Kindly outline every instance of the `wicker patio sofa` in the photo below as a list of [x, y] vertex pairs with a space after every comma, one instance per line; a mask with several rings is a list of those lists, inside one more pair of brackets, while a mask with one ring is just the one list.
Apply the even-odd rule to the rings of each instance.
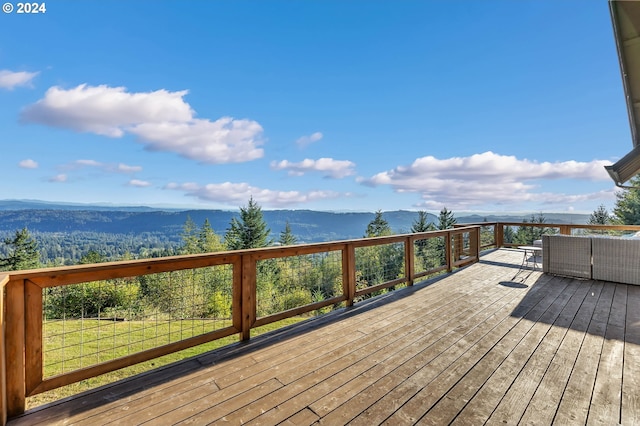
[[591, 264], [591, 238], [567, 236], [565, 235], [544, 235], [542, 240], [543, 256], [543, 271], [550, 274], [566, 276], [589, 279], [592, 277]]
[[630, 239], [610, 237], [593, 237], [558, 235], [544, 235], [543, 240], [543, 271], [550, 274], [623, 283], [640, 285], [640, 239]]

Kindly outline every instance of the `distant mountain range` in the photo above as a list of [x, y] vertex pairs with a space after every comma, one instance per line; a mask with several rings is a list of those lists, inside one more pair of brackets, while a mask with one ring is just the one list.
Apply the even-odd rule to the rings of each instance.
[[[55, 203], [33, 200], [0, 200], [0, 231], [12, 231], [26, 227], [30, 230], [42, 232], [100, 232], [118, 234], [162, 233], [172, 240], [179, 240], [183, 226], [189, 216], [199, 227], [207, 218], [216, 233], [224, 235], [232, 217], [238, 216], [238, 211], [216, 210], [183, 210], [172, 208], [156, 208], [140, 206], [119, 206]], [[264, 217], [272, 232], [272, 237], [276, 239], [288, 221], [293, 233], [302, 242], [314, 242], [339, 240], [363, 237], [368, 223], [376, 216], [374, 212], [330, 212], [306, 210], [263, 210]], [[408, 233], [417, 216], [415, 211], [397, 210], [382, 213], [395, 233]], [[531, 214], [521, 215], [480, 215], [475, 214], [457, 217], [459, 224], [484, 221], [520, 221], [524, 218], [530, 218]], [[549, 213], [544, 215], [549, 223], [586, 223], [589, 215]], [[437, 215], [429, 214], [429, 221], [437, 223]]]

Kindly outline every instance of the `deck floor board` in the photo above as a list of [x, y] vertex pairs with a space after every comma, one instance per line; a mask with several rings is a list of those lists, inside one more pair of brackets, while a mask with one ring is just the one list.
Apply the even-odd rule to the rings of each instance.
[[538, 271], [518, 270], [523, 255], [517, 250], [503, 249], [485, 253], [480, 262], [441, 278], [378, 298], [241, 343], [37, 408], [9, 421], [9, 425], [64, 424], [90, 425], [123, 424], [247, 424], [260, 425], [363, 424], [640, 424], [640, 286], [548, 276]]

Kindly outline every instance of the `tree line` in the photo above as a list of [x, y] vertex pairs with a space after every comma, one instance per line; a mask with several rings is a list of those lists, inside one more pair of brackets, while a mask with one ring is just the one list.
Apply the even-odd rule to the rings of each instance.
[[[226, 318], [230, 316], [232, 291], [231, 280], [231, 269], [227, 267], [214, 267], [200, 271], [182, 271], [47, 289], [45, 308], [48, 318], [90, 317], [108, 312], [132, 319], [145, 316], [150, 312], [162, 312], [167, 318]], [[334, 297], [342, 293], [342, 279], [340, 253], [334, 252], [258, 261], [258, 304], [259, 316]], [[203, 253], [296, 244], [297, 240], [288, 223], [276, 240], [270, 238], [271, 232], [265, 220], [260, 206], [251, 198], [246, 205], [240, 208], [238, 216], [232, 218], [223, 236], [217, 234], [206, 218], [200, 227], [188, 217], [183, 227], [180, 244], [150, 252], [150, 256]], [[404, 251], [400, 242], [359, 248], [356, 258], [357, 284], [359, 289], [400, 278], [404, 273]], [[41, 264], [38, 243], [24, 227], [3, 240], [6, 254], [0, 256], [0, 270], [18, 270], [49, 266]], [[438, 237], [416, 241], [416, 267], [425, 271], [445, 264], [445, 238]], [[427, 211], [419, 211], [410, 231], [416, 233], [452, 228], [457, 223], [454, 214], [445, 207], [440, 212], [437, 223], [428, 222]], [[625, 221], [637, 220], [634, 224], [640, 223], [640, 198], [637, 190], [628, 190], [619, 199], [613, 214], [617, 218], [625, 216]], [[525, 225], [515, 229], [505, 228], [505, 241], [517, 244], [528, 244], [554, 230], [544, 227], [529, 227]], [[392, 229], [381, 211], [377, 211], [364, 231], [363, 238], [393, 235]], [[78, 263], [97, 263], [112, 260], [131, 259], [140, 256], [127, 252], [116, 258], [100, 250], [90, 249], [81, 255]], [[614, 220], [600, 208], [593, 215], [593, 221], [609, 223]], [[493, 237], [491, 230], [483, 228], [480, 235], [484, 242], [490, 242]], [[531, 216], [525, 223], [545, 223], [544, 214]]]
[[[231, 267], [221, 266], [199, 270], [154, 274], [126, 279], [119, 279], [46, 289], [44, 306], [46, 318], [85, 318], [108, 314], [133, 319], [144, 317], [151, 312], [161, 312], [166, 318], [229, 318], [231, 310], [232, 289]], [[337, 251], [313, 255], [294, 256], [280, 259], [266, 259], [258, 262], [258, 315], [265, 315], [333, 297], [342, 293], [342, 272], [341, 256]], [[181, 232], [181, 244], [173, 250], [167, 250], [167, 254], [191, 254], [297, 244], [297, 240], [288, 223], [275, 241], [270, 238], [270, 230], [264, 219], [260, 206], [251, 198], [246, 206], [240, 208], [239, 215], [232, 219], [223, 237], [214, 232], [207, 218], [199, 227], [188, 217]], [[365, 248], [357, 254], [358, 287], [362, 288], [401, 277], [404, 272], [404, 251], [396, 243]], [[41, 266], [37, 242], [24, 227], [4, 240], [8, 254], [0, 259], [0, 270], [15, 270], [36, 268]], [[411, 232], [450, 228], [456, 222], [452, 212], [443, 209], [438, 226], [428, 223], [426, 212], [420, 212]], [[379, 210], [364, 232], [364, 237], [392, 236], [392, 229]], [[83, 264], [133, 258], [132, 254], [126, 254], [118, 259], [109, 258], [106, 253], [91, 249], [82, 255], [78, 263]], [[436, 243], [419, 252], [426, 265], [440, 260], [428, 260], [430, 255], [436, 255], [439, 249]]]

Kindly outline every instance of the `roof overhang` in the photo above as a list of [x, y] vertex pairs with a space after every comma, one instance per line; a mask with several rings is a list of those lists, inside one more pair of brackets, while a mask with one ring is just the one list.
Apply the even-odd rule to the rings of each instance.
[[634, 149], [615, 164], [606, 168], [618, 187], [640, 171], [640, 136], [638, 132], [640, 121], [640, 1], [610, 0], [609, 4], [623, 84], [630, 124], [632, 140]]

